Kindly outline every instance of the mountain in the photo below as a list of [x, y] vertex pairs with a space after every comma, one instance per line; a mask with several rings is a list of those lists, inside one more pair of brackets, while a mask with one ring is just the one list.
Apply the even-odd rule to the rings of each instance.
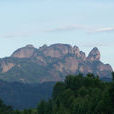
[[38, 49], [31, 45], [28, 45], [17, 50], [9, 57], [0, 59], [0, 79], [6, 81], [11, 82], [15, 82], [15, 81], [19, 82], [28, 83], [39, 83], [53, 81], [60, 81], [64, 80], [66, 75], [71, 74], [75, 74], [82, 73], [85, 75], [88, 73], [93, 73], [97, 75], [102, 79], [108, 80], [106, 79], [111, 79], [111, 72], [113, 71], [110, 65], [109, 64], [105, 64], [100, 60], [101, 56], [99, 51], [96, 47], [92, 49], [88, 56], [82, 51], [81, 52], [77, 46], [72, 46], [68, 44], [52, 44], [54, 45], [49, 45], [51, 46], [44, 45]]
[[12, 106], [13, 109], [24, 109], [33, 108], [37, 107], [37, 105], [42, 99], [47, 100], [51, 97], [52, 91], [52, 89], [55, 84], [54, 82], [47, 82], [39, 84], [26, 84], [18, 82], [9, 82], [11, 83], [3, 81], [0, 80], [0, 99], [2, 99], [3, 100], [5, 104]]

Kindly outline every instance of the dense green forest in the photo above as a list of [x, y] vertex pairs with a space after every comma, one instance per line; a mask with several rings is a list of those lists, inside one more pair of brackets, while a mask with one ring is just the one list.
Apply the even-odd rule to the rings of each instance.
[[113, 79], [113, 81], [111, 82], [106, 82], [99, 80], [99, 77], [92, 74], [88, 74], [85, 78], [82, 74], [80, 74], [76, 76], [71, 75], [67, 76], [64, 82], [57, 82], [53, 89], [53, 92], [52, 97], [50, 100], [46, 101], [41, 101], [36, 109], [25, 110], [23, 111], [12, 110], [12, 108], [3, 104], [1, 100], [0, 103], [0, 114], [114, 114], [114, 73], [112, 73]]

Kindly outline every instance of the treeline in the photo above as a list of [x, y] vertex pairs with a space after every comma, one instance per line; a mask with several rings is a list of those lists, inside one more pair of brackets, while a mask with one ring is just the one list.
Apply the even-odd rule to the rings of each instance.
[[52, 97], [50, 100], [46, 101], [41, 101], [36, 109], [20, 111], [14, 110], [13, 111], [11, 107], [4, 106], [6, 105], [1, 105], [1, 101], [0, 104], [0, 114], [114, 114], [114, 73], [112, 73], [113, 79], [113, 81], [111, 82], [105, 82], [100, 80], [98, 76], [94, 76], [93, 74], [89, 74], [85, 77], [81, 74], [80, 74], [76, 76], [71, 75], [67, 76], [64, 82], [57, 82], [53, 89], [53, 92]]
[[[64, 82], [57, 82], [53, 90], [53, 97], [47, 102], [43, 101], [39, 104], [38, 109], [38, 114], [113, 114], [114, 112], [114, 81], [112, 82], [104, 82], [100, 80], [98, 76], [94, 76], [93, 74], [89, 74], [85, 77], [84, 77], [80, 74], [77, 76], [67, 76]], [[114, 73], [112, 73], [113, 77], [114, 80]]]

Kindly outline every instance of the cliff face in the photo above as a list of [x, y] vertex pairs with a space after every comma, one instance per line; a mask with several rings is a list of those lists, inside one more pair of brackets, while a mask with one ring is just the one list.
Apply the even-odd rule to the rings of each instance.
[[88, 61], [100, 61], [100, 53], [98, 49], [98, 47], [97, 49], [96, 47], [92, 49], [87, 58]]
[[[71, 45], [65, 44], [54, 44], [50, 46], [48, 46], [44, 45], [38, 49], [34, 48], [32, 45], [28, 45], [15, 51], [9, 58], [4, 58], [0, 60], [3, 62], [0, 62], [0, 70], [1, 68], [0, 78], [5, 80], [6, 79], [9, 81], [17, 81], [30, 82], [28, 83], [35, 82], [55, 81], [60, 81], [64, 79], [66, 75], [71, 74], [84, 73], [82, 74], [93, 73], [100, 76], [100, 78], [111, 78], [111, 74], [112, 70], [111, 66], [109, 64], [105, 64], [100, 61], [100, 57], [101, 57], [99, 50], [96, 47], [92, 49], [92, 50], [86, 58], [86, 56], [84, 52], [80, 51], [78, 47], [76, 46], [72, 47]], [[10, 76], [11, 74], [11, 78]]]
[[11, 57], [22, 58], [28, 58], [32, 57], [33, 53], [34, 54], [36, 50], [32, 45], [28, 45], [15, 51], [11, 56]]

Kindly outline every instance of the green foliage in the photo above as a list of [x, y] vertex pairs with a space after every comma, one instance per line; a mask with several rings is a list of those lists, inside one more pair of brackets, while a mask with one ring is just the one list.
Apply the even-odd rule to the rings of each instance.
[[[99, 80], [98, 76], [94, 76], [93, 74], [87, 74], [86, 78], [79, 74], [80, 75], [74, 76], [70, 75], [66, 77], [65, 81], [56, 83], [56, 84], [53, 90], [53, 96], [51, 100], [51, 105], [48, 104], [50, 102], [41, 102], [38, 107], [38, 114], [48, 114], [46, 110], [50, 110], [50, 114], [113, 114], [114, 112], [114, 82], [104, 82], [100, 80]], [[49, 106], [51, 108], [48, 108], [47, 103]]]
[[112, 72], [112, 79], [114, 82], [114, 72]]
[[37, 109], [36, 110], [32, 109], [20, 111], [16, 110], [14, 111], [10, 108], [12, 107], [5, 106], [0, 100], [0, 114], [114, 114], [114, 81], [110, 82], [106, 82], [100, 81], [98, 77], [93, 75], [94, 74], [89, 74], [85, 77], [79, 74], [80, 75], [74, 76], [70, 76], [72, 75], [67, 76], [64, 82], [57, 82], [55, 86], [54, 87], [52, 97], [50, 100], [46, 101], [42, 100], [38, 105]]
[[11, 107], [10, 106], [6, 106], [2, 101], [1, 99], [0, 101], [0, 114], [11, 114], [12, 110], [13, 111]]
[[109, 94], [111, 102], [111, 105], [114, 112], [114, 83], [113, 81], [109, 90]]
[[54, 85], [53, 94], [53, 98], [55, 98], [61, 93], [63, 93], [61, 92], [65, 90], [65, 84], [62, 82], [57, 82], [55, 86]]

